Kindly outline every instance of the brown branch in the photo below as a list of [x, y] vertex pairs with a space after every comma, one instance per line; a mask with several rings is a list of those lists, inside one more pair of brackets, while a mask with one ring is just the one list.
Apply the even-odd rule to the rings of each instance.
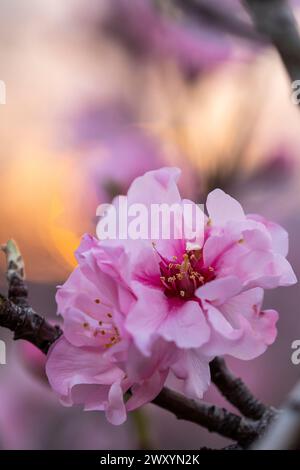
[[211, 432], [215, 432], [223, 436], [235, 441], [243, 446], [247, 446], [258, 437], [262, 430], [258, 424], [230, 412], [223, 408], [220, 408], [203, 402], [187, 399], [182, 395], [165, 387], [153, 401], [153, 403], [175, 414], [178, 419], [183, 419], [201, 425]]
[[62, 333], [62, 331], [59, 326], [53, 326], [42, 317], [35, 312], [31, 307], [14, 304], [11, 300], [5, 298], [4, 296], [0, 295], [0, 326], [7, 328], [14, 332], [14, 340], [22, 339], [30, 342], [37, 347], [44, 353], [47, 353], [51, 344], [55, 342]]
[[300, 382], [298, 382], [290, 394], [280, 413], [273, 426], [254, 444], [253, 449], [258, 450], [300, 450]]
[[249, 12], [252, 18], [257, 31], [270, 40], [277, 50], [281, 58], [292, 81], [300, 79], [300, 36], [296, 20], [292, 10], [287, 0], [242, 0]]
[[267, 39], [257, 31], [253, 29], [253, 27], [230, 12], [227, 12], [222, 5], [218, 6], [211, 4], [209, 0], [174, 0], [176, 5], [191, 18], [200, 22], [204, 21], [213, 27], [217, 28], [233, 35], [260, 43], [264, 43]]
[[61, 329], [57, 326], [53, 326], [33, 310], [28, 303], [28, 289], [25, 282], [25, 268], [23, 259], [19, 248], [14, 240], [9, 240], [6, 244], [2, 246], [2, 250], [6, 254], [7, 270], [6, 275], [8, 283], [8, 299], [0, 295], [0, 325], [9, 329], [14, 332], [14, 340], [23, 339], [30, 342], [39, 348], [42, 352], [47, 353], [50, 346], [62, 333]]
[[272, 413], [273, 409], [270, 409], [260, 401], [254, 397], [248, 388], [240, 378], [235, 377], [227, 367], [223, 358], [215, 358], [210, 364], [211, 377], [213, 382], [221, 392], [225, 398], [241, 412], [244, 416], [255, 420], [259, 420], [267, 413]]

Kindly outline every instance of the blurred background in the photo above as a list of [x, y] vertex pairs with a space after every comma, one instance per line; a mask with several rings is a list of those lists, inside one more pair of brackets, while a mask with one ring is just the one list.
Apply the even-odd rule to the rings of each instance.
[[[291, 100], [291, 85], [281, 62], [275, 51], [252, 34], [250, 20], [238, 0], [206, 1], [216, 11], [244, 23], [246, 33], [232, 33], [225, 22], [216, 21], [213, 16], [192, 17], [167, 0], [50, 0], [0, 0], [0, 79], [6, 83], [6, 105], [0, 105], [0, 168], [1, 172], [0, 225], [0, 242], [12, 237], [18, 242], [24, 256], [32, 306], [51, 319], [55, 319], [56, 309], [54, 297], [57, 284], [62, 284], [75, 265], [73, 253], [83, 232], [95, 232], [97, 205], [125, 192], [134, 178], [148, 170], [171, 164], [182, 168], [181, 194], [202, 203], [209, 190], [219, 186], [239, 199], [247, 212], [258, 212], [282, 224], [290, 233], [290, 260], [299, 278], [300, 272], [300, 251], [298, 237], [300, 226], [299, 178], [300, 150], [300, 112]], [[192, 424], [178, 421], [170, 414], [149, 404], [141, 413], [131, 415], [126, 424], [120, 427], [112, 427], [99, 412], [84, 413], [79, 409], [61, 407], [49, 389], [43, 371], [43, 357], [28, 344], [11, 342], [11, 334], [1, 331], [1, 339], [7, 340], [7, 366], [0, 366], [0, 449], [115, 449], [119, 448], [196, 449], [203, 446], [220, 447], [228, 442]], [[265, 308], [276, 308], [280, 313], [278, 341], [261, 357], [251, 362], [228, 360], [233, 370], [242, 376], [254, 393], [267, 403], [278, 405], [298, 378], [300, 371], [290, 360], [292, 341], [300, 338], [299, 286], [269, 292], [265, 300]], [[212, 386], [204, 399], [223, 405], [223, 401]], [[1, 261], [0, 288], [5, 292], [4, 257]], [[295, 14], [299, 16], [299, 1], [293, 1]]]

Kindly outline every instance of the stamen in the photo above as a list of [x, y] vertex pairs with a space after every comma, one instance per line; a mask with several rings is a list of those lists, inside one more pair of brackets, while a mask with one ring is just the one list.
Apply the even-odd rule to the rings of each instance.
[[[213, 266], [205, 266], [204, 264], [202, 250], [197, 248], [190, 251], [186, 251], [182, 256], [182, 263], [174, 263], [164, 260], [164, 263], [159, 263], [161, 273], [160, 280], [165, 290], [165, 295], [168, 297], [179, 297], [185, 300], [192, 299], [196, 290], [205, 283], [212, 281], [215, 277], [215, 270]], [[177, 257], [173, 256], [172, 259], [175, 261]]]
[[94, 302], [97, 304], [102, 304], [102, 305], [107, 307], [110, 308], [110, 305], [104, 302], [99, 298], [95, 298], [97, 299], [94, 299]]
[[171, 288], [167, 282], [165, 281], [165, 277], [160, 277], [160, 279], [162, 283], [165, 288], [171, 290]]
[[182, 264], [182, 270], [185, 272], [187, 272], [189, 264], [189, 258], [188, 254], [184, 254], [183, 257], [184, 260]]

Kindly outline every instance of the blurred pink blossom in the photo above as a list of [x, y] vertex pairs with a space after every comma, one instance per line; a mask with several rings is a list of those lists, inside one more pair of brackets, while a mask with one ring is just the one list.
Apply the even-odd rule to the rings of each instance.
[[[101, 103], [90, 103], [72, 115], [71, 122], [70, 143], [80, 149], [81, 159], [81, 170], [89, 181], [88, 187], [94, 189], [94, 196], [91, 203], [94, 216], [98, 202], [104, 203], [109, 202], [118, 194], [126, 194], [129, 187], [135, 178], [142, 175], [148, 171], [157, 169], [167, 164], [167, 158], [156, 139], [147, 132], [143, 127], [139, 125], [135, 110], [121, 100], [111, 100]], [[185, 197], [193, 197], [200, 193], [200, 178], [192, 165], [186, 159], [180, 185], [181, 190]]]
[[185, 22], [160, 13], [152, 0], [110, 0], [105, 22], [106, 29], [122, 39], [122, 43], [126, 45], [143, 60], [148, 57], [158, 60], [175, 61], [184, 73], [190, 76], [211, 68], [227, 60], [235, 57], [235, 50], [229, 37], [211, 26], [207, 26], [204, 21], [201, 26]]

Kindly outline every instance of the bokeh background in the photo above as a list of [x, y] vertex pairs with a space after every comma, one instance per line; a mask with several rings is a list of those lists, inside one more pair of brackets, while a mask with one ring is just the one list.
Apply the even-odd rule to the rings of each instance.
[[[181, 190], [183, 195], [203, 203], [210, 188], [221, 187], [239, 199], [247, 212], [258, 212], [284, 225], [290, 233], [290, 259], [296, 272], [300, 276], [300, 252], [298, 236], [300, 224], [299, 177], [300, 149], [300, 111], [291, 101], [291, 85], [279, 57], [272, 48], [254, 39], [233, 35], [206, 18], [194, 19], [186, 16], [168, 0], [50, 0], [0, 0], [0, 79], [6, 83], [6, 105], [0, 105], [0, 169], [1, 173], [0, 224], [0, 239], [3, 243], [11, 236], [17, 241], [24, 255], [32, 305], [40, 312], [56, 322], [55, 285], [62, 284], [76, 263], [73, 254], [83, 232], [95, 232], [97, 204], [109, 201], [116, 193], [124, 193], [133, 179], [148, 170], [170, 164], [178, 165], [183, 171]], [[62, 407], [49, 389], [43, 371], [43, 357], [28, 344], [12, 342], [10, 333], [1, 330], [0, 337], [7, 341], [7, 366], [0, 365], [0, 449], [112, 449], [121, 448], [196, 449], [203, 446], [220, 447], [228, 442], [194, 425], [177, 420], [170, 414], [149, 404], [142, 412], [131, 415], [126, 424], [120, 427], [111, 426], [100, 413]], [[227, 359], [233, 370], [242, 376], [254, 393], [267, 403], [278, 405], [299, 377], [300, 368], [291, 363], [291, 343], [300, 336], [299, 286], [268, 292], [264, 306], [280, 310], [278, 341], [261, 357], [249, 362]], [[252, 26], [238, 0], [214, 1], [207, 2]], [[212, 386], [204, 399], [223, 405], [223, 400]], [[2, 258], [0, 287], [5, 292], [4, 262]], [[299, 16], [299, 3], [294, 1], [295, 13]]]

